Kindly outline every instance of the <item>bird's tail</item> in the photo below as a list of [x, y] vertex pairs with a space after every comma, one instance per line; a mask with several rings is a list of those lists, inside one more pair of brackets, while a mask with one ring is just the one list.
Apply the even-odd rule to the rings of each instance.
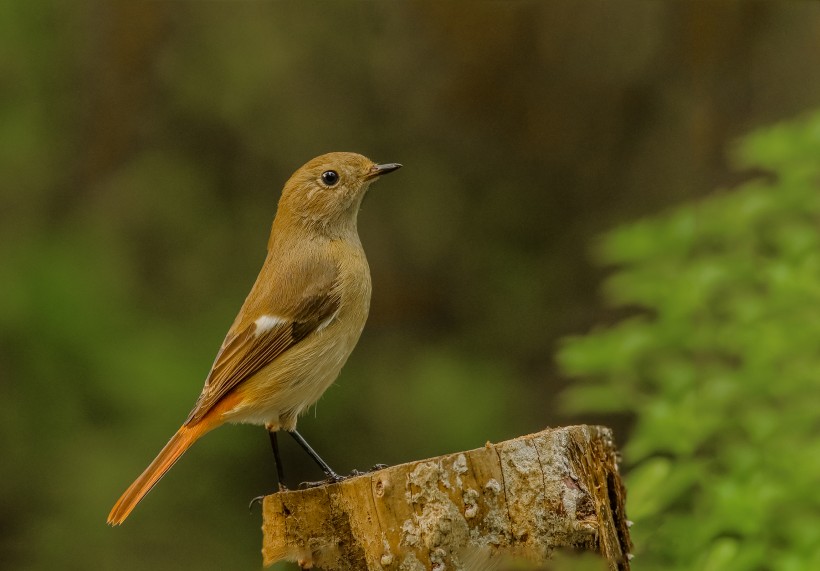
[[121, 496], [112, 509], [108, 516], [107, 523], [111, 525], [120, 525], [135, 507], [192, 444], [211, 429], [215, 428], [214, 424], [204, 419], [200, 422], [192, 425], [183, 425], [170, 440], [146, 469]]

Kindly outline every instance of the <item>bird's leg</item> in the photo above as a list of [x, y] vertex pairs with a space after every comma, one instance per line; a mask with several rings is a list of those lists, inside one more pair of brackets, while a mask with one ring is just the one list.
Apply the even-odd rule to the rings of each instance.
[[305, 451], [319, 466], [325, 474], [329, 482], [337, 482], [342, 480], [343, 478], [334, 472], [326, 462], [318, 455], [301, 435], [295, 430], [289, 430], [288, 432]]
[[[283, 465], [281, 459], [279, 451], [277, 435], [277, 430], [268, 428], [268, 432], [271, 445], [275, 461], [277, 474], [278, 486], [278, 492], [287, 491], [284, 481]], [[257, 496], [252, 499], [249, 505], [249, 509], [251, 509], [255, 503], [260, 502], [260, 506], [264, 496]]]
[[269, 431], [269, 436], [274, 457], [276, 466], [279, 491], [286, 491], [287, 489], [284, 483], [283, 463], [282, 463], [279, 451], [277, 435], [277, 431]]

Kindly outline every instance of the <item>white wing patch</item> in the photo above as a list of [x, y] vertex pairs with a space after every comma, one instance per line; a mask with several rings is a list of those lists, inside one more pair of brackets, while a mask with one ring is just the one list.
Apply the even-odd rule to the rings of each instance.
[[320, 323], [316, 330], [318, 332], [322, 330], [329, 325], [332, 321], [336, 319], [340, 311], [340, 307], [330, 316], [327, 319]]
[[288, 323], [288, 319], [273, 315], [263, 315], [254, 322], [256, 326], [254, 333], [257, 337], [280, 325]]

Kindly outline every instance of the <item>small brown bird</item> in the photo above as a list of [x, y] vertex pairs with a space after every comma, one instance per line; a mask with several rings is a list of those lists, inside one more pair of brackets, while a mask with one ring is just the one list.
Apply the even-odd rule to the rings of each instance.
[[360, 154], [340, 152], [318, 156], [299, 169], [286, 181], [272, 226], [265, 263], [220, 349], [200, 395], [186, 421], [137, 480], [125, 491], [108, 515], [108, 524], [119, 525], [188, 448], [206, 433], [227, 422], [262, 424], [269, 430], [281, 485], [282, 473], [276, 438], [277, 430], [287, 430], [321, 467], [330, 479], [340, 479], [295, 430], [298, 416], [316, 402], [337, 377], [359, 338], [368, 315], [371, 290], [369, 267], [357, 232], [357, 214], [369, 186], [380, 176], [402, 167], [397, 163], [376, 164]]

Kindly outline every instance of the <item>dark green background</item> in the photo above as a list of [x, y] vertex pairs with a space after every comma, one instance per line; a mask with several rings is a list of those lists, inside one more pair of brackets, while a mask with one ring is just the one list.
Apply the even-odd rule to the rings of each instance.
[[[274, 487], [274, 468], [265, 432], [259, 427], [224, 427], [195, 446], [119, 530], [104, 525], [109, 508], [189, 413], [218, 347], [258, 270], [282, 182], [302, 163], [320, 153], [345, 149], [406, 166], [374, 187], [360, 215], [360, 232], [371, 263], [374, 291], [369, 325], [339, 381], [300, 423], [300, 430], [338, 471], [405, 461], [478, 446], [564, 422], [607, 422], [627, 441], [629, 420], [619, 416], [568, 416], [556, 398], [566, 383], [553, 364], [558, 339], [617, 319], [596, 293], [603, 275], [587, 254], [603, 231], [736, 183], [746, 176], [727, 167], [725, 148], [741, 133], [820, 104], [820, 7], [812, 3], [604, 1], [594, 2], [0, 2], [0, 322], [0, 560], [5, 569], [239, 569], [260, 567], [260, 511], [247, 512], [247, 500]], [[285, 455], [291, 483], [321, 475], [286, 441]]]

